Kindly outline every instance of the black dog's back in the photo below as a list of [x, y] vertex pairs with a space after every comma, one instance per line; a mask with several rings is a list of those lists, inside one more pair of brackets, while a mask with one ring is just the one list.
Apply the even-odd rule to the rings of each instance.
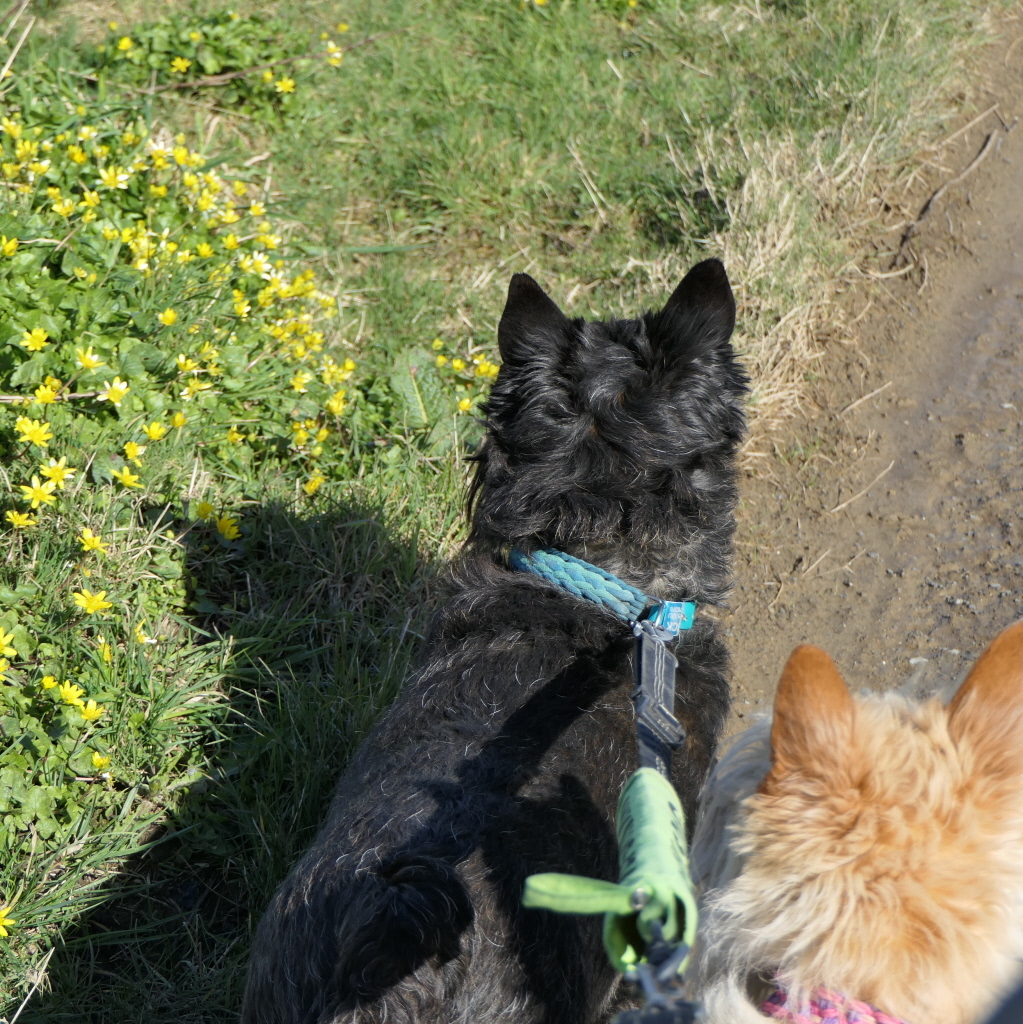
[[[505, 546], [555, 546], [600, 565], [656, 596], [716, 602], [726, 589], [735, 494], [733, 461], [743, 424], [740, 404], [745, 384], [728, 345], [735, 308], [721, 264], [709, 260], [692, 271], [661, 313], [641, 320], [594, 324], [567, 320], [531, 279], [515, 275], [499, 336], [504, 363], [488, 404], [488, 436], [478, 457], [472, 538], [452, 571], [451, 597], [435, 618], [418, 670], [351, 762], [320, 836], [274, 897], [256, 938], [242, 1019], [253, 1024], [361, 1022], [590, 1022], [606, 1016], [614, 991], [614, 976], [601, 949], [600, 921], [523, 909], [520, 902], [525, 876], [551, 870], [615, 879], [614, 804], [635, 763], [631, 702], [631, 633], [608, 612], [507, 567]], [[677, 712], [687, 731], [686, 748], [676, 758], [676, 784], [690, 813], [727, 707], [726, 656], [711, 620], [702, 617], [678, 644]]]

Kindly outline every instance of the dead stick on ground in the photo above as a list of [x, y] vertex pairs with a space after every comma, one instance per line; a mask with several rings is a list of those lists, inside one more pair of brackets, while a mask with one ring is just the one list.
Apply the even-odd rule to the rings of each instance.
[[980, 151], [974, 159], [959, 175], [947, 181], [933, 193], [924, 205], [915, 221], [908, 227], [902, 238], [899, 250], [892, 262], [893, 269], [902, 257], [905, 248], [916, 232], [919, 226], [932, 209], [936, 201], [951, 187], [963, 181], [989, 154], [995, 147], [997, 140], [997, 132], [989, 133]]
[[865, 402], [886, 390], [894, 382], [890, 381], [849, 404], [840, 411], [839, 415], [845, 414]]
[[818, 567], [831, 552], [833, 548], [828, 548], [825, 552], [818, 557], [801, 575], [801, 579], [808, 577], [811, 572]]
[[891, 460], [893, 461], [880, 473], [861, 491], [846, 501], [838, 505], [829, 511], [829, 514], [833, 514], [845, 508], [863, 496], [893, 468], [895, 464], [895, 460]]
[[8, 71], [13, 63], [37, 19], [32, 15], [21, 36], [8, 57], [0, 74], [0, 82], [6, 77]]

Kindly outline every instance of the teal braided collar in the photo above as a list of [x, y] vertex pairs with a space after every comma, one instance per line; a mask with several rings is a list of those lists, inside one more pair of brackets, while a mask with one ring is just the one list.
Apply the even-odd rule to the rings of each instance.
[[541, 548], [528, 555], [513, 547], [509, 555], [509, 564], [518, 571], [529, 572], [553, 583], [576, 596], [599, 604], [630, 625], [643, 621], [648, 621], [671, 636], [677, 636], [680, 631], [690, 629], [694, 623], [696, 603], [691, 601], [679, 602], [659, 601], [598, 567], [552, 548]]

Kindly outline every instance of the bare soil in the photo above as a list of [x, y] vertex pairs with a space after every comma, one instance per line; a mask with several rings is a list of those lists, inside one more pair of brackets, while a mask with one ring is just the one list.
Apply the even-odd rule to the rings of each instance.
[[[864, 308], [858, 344], [830, 361], [839, 368], [817, 385], [816, 403], [744, 480], [738, 537], [737, 584], [723, 622], [734, 655], [735, 730], [749, 713], [769, 705], [784, 662], [794, 646], [807, 641], [829, 650], [851, 686], [880, 689], [902, 684], [916, 669], [924, 686], [956, 680], [997, 632], [1023, 614], [1023, 125], [1011, 131], [1016, 114], [1023, 115], [1020, 74], [1006, 66], [1004, 48], [993, 53], [977, 108], [999, 103], [998, 109], [959, 137], [919, 194], [916, 210], [939, 185], [969, 166], [993, 131], [996, 144], [973, 172], [935, 203], [907, 251], [912, 269], [897, 277], [881, 277], [846, 297], [852, 313]], [[876, 261], [878, 275], [892, 273], [891, 255]], [[888, 250], [899, 249], [899, 231], [883, 240]]]

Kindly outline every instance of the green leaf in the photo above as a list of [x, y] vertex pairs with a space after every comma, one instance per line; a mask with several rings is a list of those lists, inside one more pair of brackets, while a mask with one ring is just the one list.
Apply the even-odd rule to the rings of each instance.
[[32, 655], [36, 649], [37, 643], [28, 631], [24, 625], [16, 625], [13, 630], [13, 639], [12, 644], [18, 652], [19, 657], [23, 660], [28, 660]]

